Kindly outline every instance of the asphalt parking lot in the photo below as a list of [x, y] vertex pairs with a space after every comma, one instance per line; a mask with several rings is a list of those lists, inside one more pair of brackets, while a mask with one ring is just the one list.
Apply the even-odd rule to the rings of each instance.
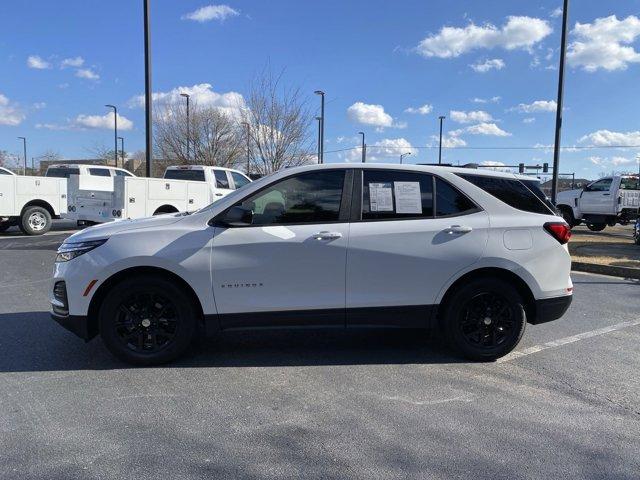
[[497, 363], [473, 364], [458, 360], [436, 340], [413, 332], [281, 332], [235, 333], [204, 341], [185, 359], [163, 368], [130, 368], [112, 359], [98, 339], [85, 344], [49, 319], [47, 294], [55, 249], [68, 233], [54, 231], [42, 237], [25, 238], [15, 232], [0, 236], [0, 478], [254, 478], [392, 479], [397, 478], [593, 478], [638, 479], [640, 467], [640, 282], [610, 277], [574, 273], [575, 300], [563, 320], [529, 328], [516, 352]]

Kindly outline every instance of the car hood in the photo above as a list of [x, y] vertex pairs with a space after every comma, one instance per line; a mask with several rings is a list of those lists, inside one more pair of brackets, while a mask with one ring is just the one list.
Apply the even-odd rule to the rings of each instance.
[[125, 231], [150, 228], [154, 228], [166, 226], [173, 224], [184, 218], [183, 214], [172, 214], [158, 215], [153, 217], [131, 220], [122, 220], [96, 225], [77, 232], [66, 239], [65, 242], [80, 242], [107, 238], [115, 234]]
[[575, 189], [571, 190], [567, 190], [560, 192], [558, 192], [557, 197], [558, 198], [572, 198], [579, 197], [582, 191], [582, 189]]

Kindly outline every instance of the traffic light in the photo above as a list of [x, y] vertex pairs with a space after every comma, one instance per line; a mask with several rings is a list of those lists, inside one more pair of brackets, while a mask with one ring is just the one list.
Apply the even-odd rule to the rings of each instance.
[[549, 171], [549, 167], [548, 163], [543, 163], [543, 173], [548, 173]]
[[524, 163], [520, 163], [519, 166], [519, 173], [522, 174], [525, 172], [525, 165]]

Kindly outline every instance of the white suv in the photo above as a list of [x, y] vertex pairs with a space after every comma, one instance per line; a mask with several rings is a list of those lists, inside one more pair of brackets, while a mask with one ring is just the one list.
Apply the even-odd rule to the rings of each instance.
[[452, 346], [467, 359], [492, 360], [509, 353], [521, 339], [527, 322], [535, 324], [560, 318], [571, 303], [570, 257], [566, 245], [571, 232], [565, 222], [551, 211], [536, 183], [516, 175], [459, 168], [422, 166], [329, 164], [283, 170], [253, 183], [192, 214], [173, 214], [96, 226], [72, 235], [59, 247], [52, 286], [53, 319], [88, 341], [99, 333], [109, 350], [124, 361], [146, 365], [169, 361], [181, 355], [196, 336], [222, 330], [267, 327], [349, 327], [358, 326], [426, 328], [439, 326]]

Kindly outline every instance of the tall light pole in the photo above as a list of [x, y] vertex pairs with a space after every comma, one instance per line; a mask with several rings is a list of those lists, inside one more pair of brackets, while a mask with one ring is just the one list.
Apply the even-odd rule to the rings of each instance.
[[442, 140], [443, 126], [443, 122], [446, 117], [444, 116], [439, 116], [440, 125], [439, 142], [439, 151], [438, 164], [441, 164], [442, 154]]
[[323, 159], [324, 151], [324, 138], [325, 116], [325, 92], [317, 89], [314, 93], [321, 96], [321, 109], [320, 122], [319, 145], [319, 163], [324, 163], [324, 157]]
[[23, 175], [26, 175], [27, 161], [27, 156], [26, 141], [26, 137], [16, 137], [24, 142], [23, 143], [24, 164], [23, 171]]
[[569, 0], [564, 0], [563, 7], [562, 29], [561, 40], [561, 46], [559, 70], [557, 104], [555, 133], [554, 156], [551, 195], [551, 201], [555, 206], [558, 186], [559, 164], [561, 133], [563, 102], [564, 78], [565, 57], [566, 53], [568, 14]]
[[104, 106], [111, 109], [112, 107], [114, 114], [114, 155], [115, 165], [117, 168], [118, 148], [118, 142], [117, 121], [117, 107], [113, 105], [108, 104]]
[[366, 150], [365, 137], [365, 133], [361, 131], [357, 133], [362, 136], [361, 147], [362, 153], [361, 151], [362, 157], [362, 163], [365, 163], [366, 161]]
[[187, 129], [187, 161], [190, 162], [190, 95], [185, 93], [181, 93], [180, 96], [186, 98], [186, 109]]
[[250, 173], [250, 123], [246, 122], [242, 122], [242, 123], [246, 128], [246, 138], [247, 158], [246, 171], [248, 177]]
[[403, 158], [406, 156], [408, 156], [412, 154], [411, 152], [407, 152], [400, 155], [400, 164], [403, 164]]
[[318, 116], [314, 118], [318, 121], [318, 129], [317, 150], [317, 158], [318, 164], [322, 164], [322, 153], [321, 149], [322, 133], [322, 118]]
[[144, 48], [145, 70], [145, 146], [146, 168], [146, 176], [151, 178], [152, 144], [152, 100], [151, 77], [151, 57], [150, 46], [151, 42], [150, 31], [150, 11], [149, 6], [150, 0], [143, 0], [144, 24]]
[[[119, 136], [118, 138], [120, 141], [121, 162], [121, 168], [124, 168], [125, 164], [124, 157], [125, 156], [124, 151], [124, 138]], [[117, 168], [117, 163], [116, 166]]]

